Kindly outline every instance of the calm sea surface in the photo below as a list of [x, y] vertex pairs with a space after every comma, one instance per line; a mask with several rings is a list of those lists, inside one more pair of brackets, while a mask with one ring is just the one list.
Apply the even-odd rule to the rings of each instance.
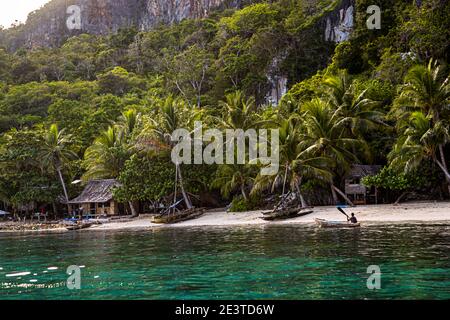
[[[178, 228], [143, 231], [91, 231], [54, 234], [0, 234], [0, 299], [450, 299], [450, 225], [429, 225], [368, 226], [357, 230], [326, 230], [302, 226], [272, 226], [220, 228]], [[71, 265], [81, 266], [81, 290], [69, 290], [66, 285], [67, 277], [66, 270]], [[381, 290], [367, 290], [367, 268], [371, 265], [378, 265], [381, 270]]]

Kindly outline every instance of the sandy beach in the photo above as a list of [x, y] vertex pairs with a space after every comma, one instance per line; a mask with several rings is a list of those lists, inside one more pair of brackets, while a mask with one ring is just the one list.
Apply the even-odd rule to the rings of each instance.
[[[202, 216], [196, 219], [182, 222], [175, 224], [164, 225], [152, 223], [149, 215], [143, 216], [126, 222], [118, 221], [100, 225], [96, 225], [86, 230], [134, 230], [156, 228], [206, 227], [242, 226], [272, 224], [277, 224], [281, 225], [286, 224], [313, 224], [316, 218], [337, 221], [345, 221], [346, 217], [333, 206], [319, 207], [312, 208], [315, 212], [306, 216], [288, 220], [272, 222], [265, 221], [261, 219], [262, 211], [256, 211], [236, 213], [228, 213], [224, 210], [212, 210], [207, 212]], [[349, 214], [353, 212], [363, 225], [379, 224], [406, 223], [412, 223], [416, 224], [425, 223], [450, 223], [450, 202], [413, 202], [395, 206], [391, 204], [387, 205], [373, 205], [361, 206], [345, 209]], [[37, 232], [41, 231], [52, 232], [68, 231], [62, 227], [53, 227], [49, 229], [43, 229], [25, 230], [25, 232]], [[0, 230], [0, 232], [10, 232], [14, 230]]]
[[[237, 213], [228, 213], [224, 211], [218, 211], [208, 212], [199, 218], [171, 225], [160, 225], [151, 223], [151, 218], [139, 219], [123, 223], [113, 223], [97, 226], [91, 229], [104, 230], [136, 229], [149, 228], [172, 227], [178, 228], [183, 227], [220, 226], [239, 226], [252, 225], [275, 224], [312, 224], [316, 218], [331, 220], [345, 221], [345, 216], [336, 210], [336, 206], [320, 207], [313, 208], [314, 212], [310, 215], [289, 220], [273, 222], [268, 222], [261, 219], [262, 211], [257, 211]], [[413, 203], [402, 204], [398, 206], [390, 205], [381, 205], [361, 206], [345, 209], [349, 213], [353, 212], [363, 224], [411, 223], [427, 223], [450, 222], [450, 202], [417, 202]]]

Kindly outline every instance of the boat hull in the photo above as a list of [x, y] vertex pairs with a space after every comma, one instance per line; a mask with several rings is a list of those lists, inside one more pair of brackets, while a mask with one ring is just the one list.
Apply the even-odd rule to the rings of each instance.
[[274, 221], [292, 219], [308, 215], [309, 214], [313, 213], [313, 211], [312, 210], [308, 211], [304, 211], [303, 212], [301, 208], [293, 208], [295, 209], [291, 209], [277, 212], [267, 213], [262, 217], [260, 218], [266, 221]]
[[323, 228], [357, 228], [361, 227], [361, 224], [359, 223], [355, 223], [336, 221], [329, 221], [321, 219], [315, 219], [316, 224], [320, 227]]
[[66, 229], [69, 231], [73, 231], [85, 229], [92, 227], [93, 224], [91, 223], [85, 223], [83, 224], [79, 224], [71, 226], [67, 226]]
[[191, 210], [186, 210], [178, 213], [170, 214], [155, 216], [152, 221], [153, 223], [160, 224], [171, 224], [178, 223], [184, 221], [191, 220], [197, 218], [201, 216], [205, 213], [205, 209], [195, 209]]

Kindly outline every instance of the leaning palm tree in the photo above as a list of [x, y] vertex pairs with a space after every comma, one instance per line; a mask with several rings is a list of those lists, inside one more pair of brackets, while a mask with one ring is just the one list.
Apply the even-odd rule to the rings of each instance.
[[[343, 176], [349, 169], [351, 164], [359, 162], [357, 154], [369, 155], [368, 147], [365, 141], [360, 138], [356, 139], [350, 136], [338, 111], [333, 109], [328, 103], [319, 99], [315, 99], [301, 106], [304, 113], [304, 125], [306, 129], [303, 134], [302, 132], [300, 145], [304, 149], [306, 153], [331, 160], [333, 171], [336, 176]], [[350, 199], [331, 181], [331, 190], [335, 201], [337, 201], [336, 193], [340, 194], [351, 206], [353, 204]]]
[[440, 120], [437, 122], [433, 123], [432, 116], [427, 116], [421, 112], [414, 112], [410, 117], [408, 124], [401, 128], [402, 132], [397, 142], [389, 156], [390, 166], [396, 169], [402, 169], [406, 172], [410, 172], [415, 169], [426, 160], [431, 160], [443, 171], [448, 186], [448, 190], [450, 195], [450, 174], [445, 163], [438, 156], [439, 147], [444, 145], [450, 141], [449, 125]]
[[66, 203], [70, 202], [62, 171], [69, 162], [77, 157], [73, 151], [69, 149], [70, 139], [70, 135], [65, 135], [64, 130], [58, 130], [57, 124], [53, 124], [44, 134], [43, 141], [39, 154], [40, 163], [42, 168], [54, 170], [58, 175], [63, 190]]
[[[396, 101], [397, 110], [402, 111], [419, 111], [429, 117], [431, 122], [430, 126], [435, 127], [441, 120], [442, 116], [449, 106], [450, 102], [450, 89], [449, 76], [444, 76], [441, 68], [436, 62], [431, 59], [427, 66], [420, 65], [413, 66], [408, 72], [405, 78], [405, 83], [402, 88], [402, 92], [400, 96]], [[436, 146], [439, 152], [440, 162], [446, 171], [448, 171], [444, 149], [444, 144], [442, 143]], [[403, 114], [409, 117], [410, 113], [404, 112]], [[398, 122], [402, 125], [401, 121]]]
[[272, 193], [278, 187], [282, 187], [282, 199], [283, 199], [289, 187], [291, 193], [298, 194], [303, 208], [308, 206], [300, 189], [305, 178], [321, 179], [329, 182], [332, 178], [332, 174], [327, 168], [328, 163], [326, 158], [316, 156], [311, 153], [305, 151], [304, 146], [301, 142], [301, 132], [303, 129], [299, 120], [296, 116], [292, 116], [288, 119], [281, 119], [279, 122], [279, 140], [280, 168], [277, 174], [270, 176], [257, 175], [252, 193], [256, 193], [266, 189], [271, 188]]

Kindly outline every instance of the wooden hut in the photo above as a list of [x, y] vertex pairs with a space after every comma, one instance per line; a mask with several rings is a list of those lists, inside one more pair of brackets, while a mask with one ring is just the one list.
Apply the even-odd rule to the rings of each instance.
[[369, 188], [363, 185], [361, 181], [364, 177], [378, 174], [383, 167], [379, 165], [353, 165], [350, 171], [347, 175], [345, 179], [345, 193], [348, 198], [355, 204], [378, 203], [378, 190], [375, 188]]
[[113, 179], [107, 179], [105, 180], [91, 180], [86, 186], [81, 195], [69, 202], [71, 206], [72, 211], [82, 208], [84, 214], [88, 214], [92, 216], [105, 215], [113, 216], [114, 215], [122, 215], [124, 212], [124, 206], [113, 199], [113, 188], [118, 186], [119, 182]]

